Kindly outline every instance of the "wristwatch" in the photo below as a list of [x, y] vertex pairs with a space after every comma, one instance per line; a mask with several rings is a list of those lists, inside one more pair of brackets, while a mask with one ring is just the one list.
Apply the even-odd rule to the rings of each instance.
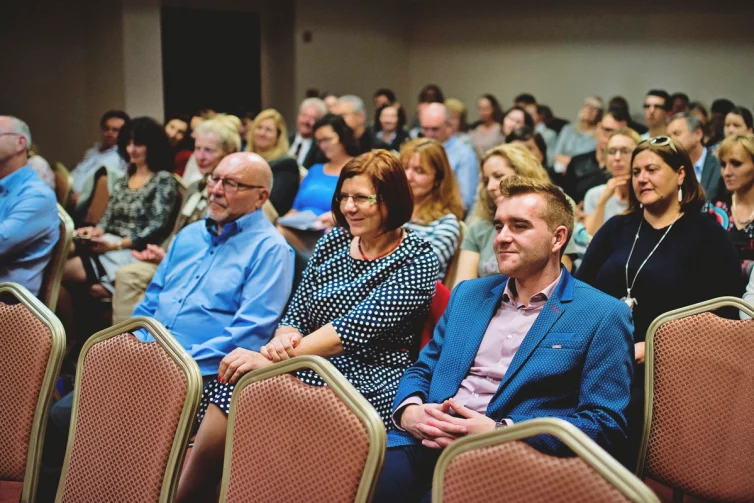
[[495, 430], [497, 430], [501, 428], [509, 426], [508, 425], [508, 423], [504, 420], [506, 419], [501, 419], [503, 420], [497, 421], [495, 423]]

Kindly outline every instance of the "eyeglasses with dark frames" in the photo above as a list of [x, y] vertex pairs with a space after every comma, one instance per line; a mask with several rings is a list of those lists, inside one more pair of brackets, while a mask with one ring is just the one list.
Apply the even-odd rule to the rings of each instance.
[[235, 180], [223, 178], [210, 174], [206, 179], [208, 187], [212, 188], [218, 184], [216, 183], [221, 183], [224, 191], [229, 194], [234, 193], [241, 189], [246, 190], [267, 188], [263, 186], [245, 184]]

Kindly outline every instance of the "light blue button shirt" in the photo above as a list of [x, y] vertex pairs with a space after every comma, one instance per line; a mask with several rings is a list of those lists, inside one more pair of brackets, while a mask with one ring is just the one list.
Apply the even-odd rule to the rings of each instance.
[[454, 173], [458, 182], [463, 202], [467, 212], [470, 211], [476, 200], [477, 191], [479, 180], [479, 161], [472, 148], [464, 143], [454, 135], [443, 144], [452, 170]]
[[44, 270], [50, 259], [59, 236], [59, 222], [55, 194], [36, 174], [30, 166], [27, 165], [0, 180], [0, 282], [13, 282], [23, 285], [35, 295], [39, 294]]
[[[294, 254], [291, 248], [264, 215], [260, 209], [223, 226], [221, 235], [217, 235], [213, 221], [207, 219], [190, 224], [178, 233], [167, 255], [158, 268], [142, 302], [134, 309], [133, 316], [151, 316], [163, 323], [178, 341], [197, 362], [203, 375], [216, 374], [222, 358], [237, 347], [257, 351], [271, 339], [291, 293], [294, 269]], [[141, 330], [136, 336], [143, 341], [153, 340]]]
[[694, 165], [694, 171], [696, 175], [697, 180], [701, 185], [704, 165], [708, 154], [708, 149], [705, 147], [703, 147], [701, 156], [698, 160]]

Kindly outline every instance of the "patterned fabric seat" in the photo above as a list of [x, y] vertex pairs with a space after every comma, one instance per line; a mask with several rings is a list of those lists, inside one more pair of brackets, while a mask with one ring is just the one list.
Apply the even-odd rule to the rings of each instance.
[[[201, 395], [201, 377], [197, 364], [160, 324], [149, 318], [135, 318], [94, 335], [86, 344], [80, 356], [76, 380], [71, 431], [57, 501], [77, 503], [115, 501], [163, 502], [172, 501], [192, 424]], [[145, 343], [139, 341], [129, 332], [146, 327], [157, 342]]]
[[[230, 411], [221, 497], [222, 502], [317, 502], [328, 503], [369, 501], [384, 457], [386, 435], [379, 415], [330, 363], [320, 357], [299, 357], [246, 375], [238, 384], [234, 392]], [[308, 385], [289, 373], [304, 368], [310, 369], [327, 383], [325, 387]], [[287, 482], [281, 484], [269, 484], [273, 480], [279, 480], [282, 473]]]
[[61, 323], [48, 309], [27, 290], [19, 285], [11, 283], [0, 283], [0, 382], [0, 474], [0, 482], [23, 482], [20, 498], [22, 502], [34, 501], [35, 497], [43, 437], [49, 413], [54, 381], [60, 369], [65, 348], [65, 335]]
[[[610, 502], [629, 501], [658, 502], [651, 490], [573, 425], [560, 419], [548, 418], [531, 420], [490, 433], [470, 436], [455, 442], [441, 455], [435, 470], [433, 485], [433, 502], [455, 503], [468, 502], [530, 502], [534, 501], [561, 502], [585, 501], [592, 502]], [[553, 435], [574, 451], [575, 457], [557, 457], [544, 454], [526, 443], [525, 439], [539, 435]]]

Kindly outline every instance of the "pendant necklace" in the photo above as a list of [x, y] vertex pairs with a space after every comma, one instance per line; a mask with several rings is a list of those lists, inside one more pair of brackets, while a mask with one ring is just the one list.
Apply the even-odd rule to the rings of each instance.
[[680, 213], [668, 228], [658, 242], [640, 265], [630, 285], [628, 279], [628, 268], [636, 243], [639, 238], [639, 234], [643, 224], [644, 218], [642, 217], [627, 261], [625, 265], [625, 276], [627, 292], [625, 296], [621, 300], [628, 305], [629, 309], [633, 311], [634, 307], [638, 305], [638, 301], [634, 298], [631, 297], [631, 292], [635, 284], [637, 278], [640, 272], [649, 259], [654, 253], [672, 228], [675, 223], [681, 216]]

